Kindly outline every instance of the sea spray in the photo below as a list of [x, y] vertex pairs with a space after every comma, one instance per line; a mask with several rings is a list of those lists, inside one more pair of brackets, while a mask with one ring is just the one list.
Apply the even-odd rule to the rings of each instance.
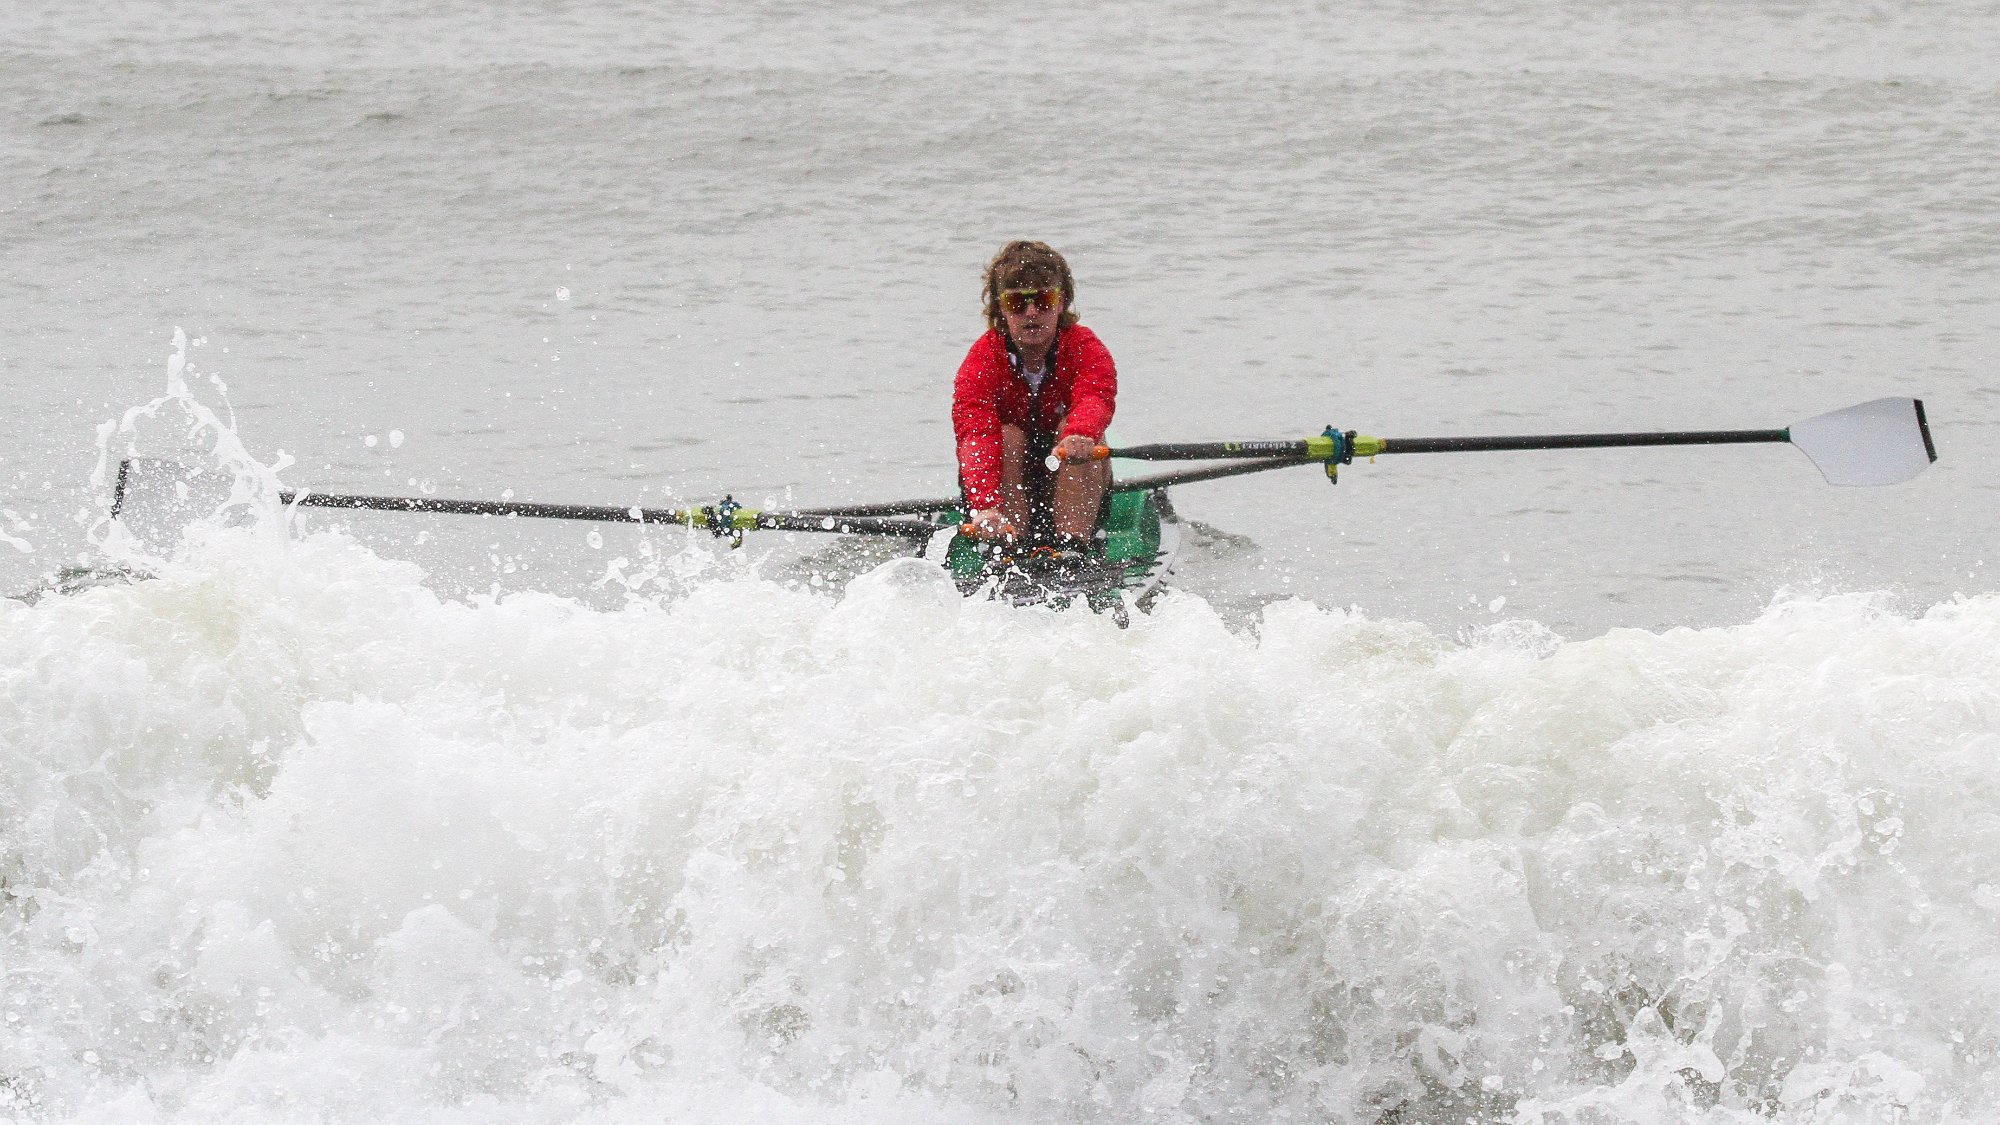
[[1198, 598], [1174, 596], [1132, 623], [963, 600], [922, 560], [886, 563], [834, 595], [722, 570], [611, 613], [543, 594], [445, 600], [418, 571], [329, 532], [286, 543], [252, 528], [211, 531], [155, 579], [0, 607], [0, 857], [5, 1111], [27, 1120], [1133, 1120], [1884, 1120], [1973, 1120], [1994, 1103], [1999, 898], [1989, 857], [2000, 853], [2000, 599], [1984, 596], [1905, 615], [1866, 595], [1787, 602], [1736, 628], [1613, 633], [1570, 643], [1523, 622], [1456, 644], [1422, 627], [1286, 602], [1234, 631]]
[[[88, 524], [90, 540], [110, 566], [143, 569], [174, 554], [183, 535], [200, 535], [217, 526], [249, 522], [282, 541], [291, 528], [290, 512], [279, 505], [280, 475], [294, 460], [280, 449], [268, 465], [251, 452], [238, 433], [224, 382], [216, 375], [207, 380], [221, 404], [221, 415], [196, 393], [188, 379], [197, 370], [188, 356], [189, 339], [183, 329], [175, 328], [163, 394], [97, 427], [98, 458], [90, 479], [98, 508], [79, 513], [78, 520]], [[161, 496], [128, 496], [126, 490], [139, 483], [131, 473], [143, 439], [151, 449], [170, 451], [187, 460], [158, 462], [172, 479], [162, 481]]]

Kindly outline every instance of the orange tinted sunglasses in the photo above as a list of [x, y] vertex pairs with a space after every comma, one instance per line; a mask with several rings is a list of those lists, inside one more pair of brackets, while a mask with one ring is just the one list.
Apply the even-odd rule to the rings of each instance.
[[1062, 302], [1062, 292], [1060, 288], [1004, 289], [999, 295], [1000, 306], [1007, 313], [1017, 315], [1027, 310], [1031, 305], [1038, 310], [1060, 309]]

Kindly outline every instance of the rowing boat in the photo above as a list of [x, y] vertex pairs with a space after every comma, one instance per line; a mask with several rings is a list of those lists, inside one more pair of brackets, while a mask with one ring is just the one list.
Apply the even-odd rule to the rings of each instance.
[[[1019, 605], [1069, 606], [1078, 602], [1122, 615], [1127, 605], [1143, 607], [1159, 594], [1180, 553], [1181, 529], [1168, 495], [1169, 487], [1293, 466], [1320, 465], [1329, 480], [1338, 481], [1341, 466], [1387, 454], [1541, 450], [1785, 442], [1804, 452], [1831, 485], [1888, 485], [1911, 479], [1937, 459], [1921, 400], [1879, 398], [1776, 429], [1388, 439], [1326, 428], [1321, 434], [1298, 440], [1172, 443], [1096, 449], [1092, 457], [1156, 461], [1212, 461], [1216, 464], [1114, 481], [1098, 531], [1098, 558], [1053, 558], [1030, 543], [982, 542], [967, 531], [965, 506], [958, 497], [771, 512], [747, 508], [726, 497], [719, 504], [674, 509], [349, 495], [280, 490], [280, 501], [297, 506], [678, 524], [739, 543], [747, 530], [770, 530], [898, 537], [913, 542], [919, 555], [932, 554], [941, 536], [948, 539], [938, 557], [962, 592]], [[132, 457], [121, 463], [112, 515], [119, 519], [135, 489], [159, 497], [182, 520], [206, 516], [224, 505], [196, 500], [204, 491], [189, 482], [216, 484], [220, 474], [185, 469], [172, 463]]]

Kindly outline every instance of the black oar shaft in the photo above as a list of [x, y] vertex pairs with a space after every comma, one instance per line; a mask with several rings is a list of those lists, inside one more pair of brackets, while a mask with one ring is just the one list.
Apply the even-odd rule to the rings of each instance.
[[[280, 502], [302, 506], [418, 513], [463, 514], [526, 518], [567, 519], [708, 527], [710, 516], [700, 509], [669, 509], [408, 497], [279, 492]], [[759, 512], [754, 517], [758, 529], [874, 535], [918, 539], [929, 538], [939, 527], [920, 521]]]
[[808, 515], [801, 513], [760, 513], [756, 518], [756, 527], [765, 530], [871, 535], [917, 539], [927, 539], [942, 529], [941, 525], [926, 523], [921, 521], [823, 515]]
[[[1311, 459], [1302, 455], [1286, 456], [1261, 456], [1240, 460], [1230, 464], [1114, 479], [1111, 490], [1117, 493], [1143, 491], [1316, 463]], [[963, 500], [938, 498], [932, 499], [799, 509], [794, 515], [809, 517], [863, 517], [937, 513], [961, 508]]]
[[1122, 459], [1157, 461], [1256, 458], [1297, 458], [1309, 455], [1308, 443], [1303, 440], [1275, 441], [1160, 443], [1116, 448], [1110, 455]]
[[302, 506], [406, 512], [507, 516], [529, 518], [572, 519], [620, 522], [685, 522], [675, 517], [680, 513], [610, 506], [552, 504], [504, 501], [463, 500], [423, 497], [400, 497], [306, 493], [280, 491], [280, 502]]
[[[1396, 439], [1350, 438], [1354, 455], [1365, 458], [1379, 454], [1527, 450], [1778, 442], [1790, 441], [1788, 431], [1781, 429], [1759, 430], [1691, 431]], [[1110, 452], [1116, 458], [1151, 461], [1229, 459], [1235, 463], [1120, 480], [1113, 485], [1114, 491], [1140, 491], [1327, 461], [1335, 448], [1330, 434], [1325, 440], [1183, 443], [1163, 443], [1119, 448]]]
[[1790, 440], [1788, 431], [1783, 429], [1747, 430], [1617, 433], [1435, 438], [1380, 438], [1380, 453], [1416, 453], [1494, 451], [1749, 443], [1784, 443]]
[[1153, 474], [1114, 481], [1111, 491], [1120, 492], [1150, 491], [1154, 489], [1316, 463], [1302, 456], [1277, 458], [1263, 458], [1241, 461], [1231, 464]]

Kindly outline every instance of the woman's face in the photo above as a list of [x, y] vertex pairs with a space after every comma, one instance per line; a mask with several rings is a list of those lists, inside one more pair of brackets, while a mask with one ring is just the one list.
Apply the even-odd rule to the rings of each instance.
[[1008, 337], [1018, 351], [1027, 356], [1039, 356], [1045, 353], [1055, 340], [1064, 305], [1061, 287], [1024, 285], [1002, 288], [999, 295], [1001, 315], [1006, 325]]

